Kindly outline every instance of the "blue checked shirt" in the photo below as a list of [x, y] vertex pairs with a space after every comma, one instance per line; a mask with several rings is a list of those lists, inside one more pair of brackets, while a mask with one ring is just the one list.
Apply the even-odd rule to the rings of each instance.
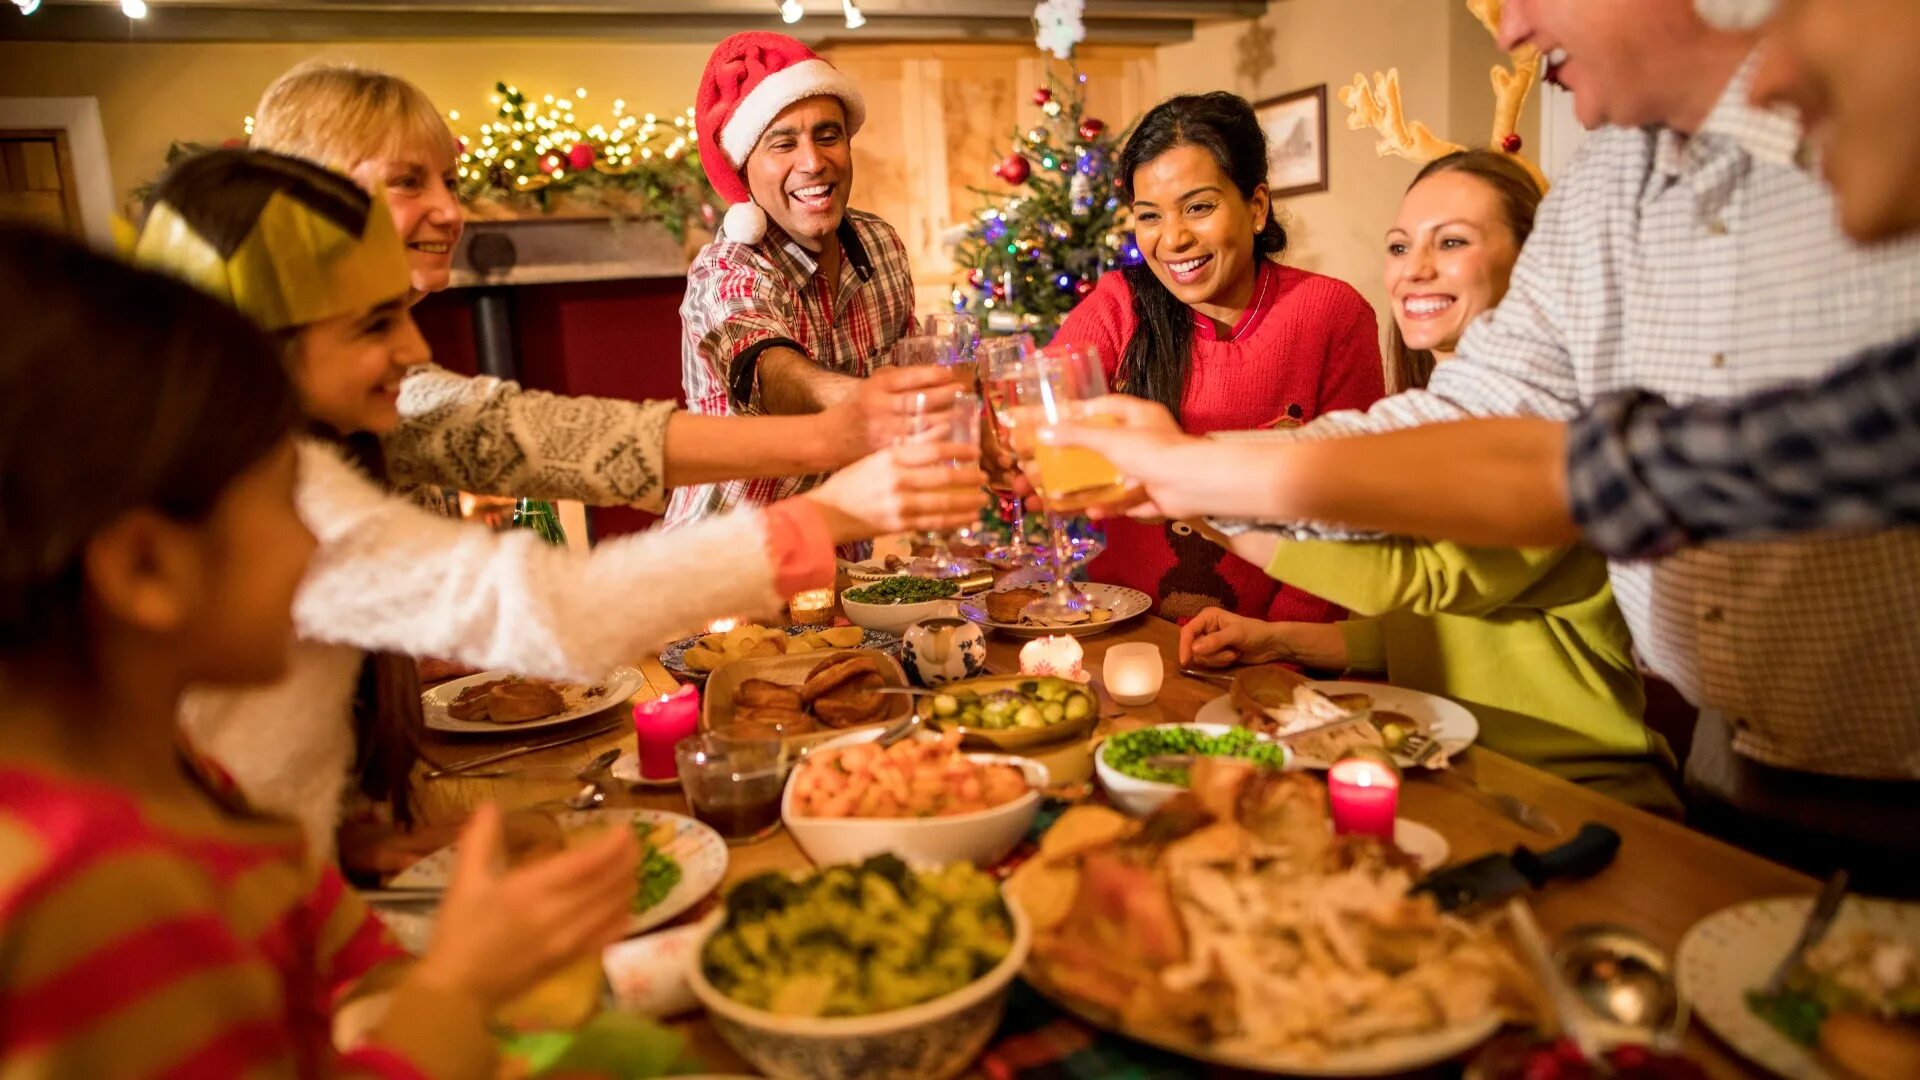
[[1610, 396], [1569, 425], [1566, 472], [1572, 513], [1590, 543], [1613, 558], [1660, 556], [1696, 543], [1718, 539], [1761, 539], [1810, 530], [1920, 524], [1920, 338], [1867, 354], [1817, 382], [1772, 390], [1731, 401], [1705, 401], [1678, 408], [1645, 391]]

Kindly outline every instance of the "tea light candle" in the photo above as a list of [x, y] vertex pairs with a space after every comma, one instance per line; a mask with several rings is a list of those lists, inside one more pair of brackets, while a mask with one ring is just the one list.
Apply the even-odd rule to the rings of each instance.
[[1149, 704], [1155, 699], [1162, 685], [1164, 673], [1164, 663], [1159, 647], [1150, 643], [1138, 642], [1112, 646], [1106, 653], [1102, 669], [1103, 679], [1110, 695], [1120, 705], [1135, 706]]
[[700, 707], [699, 689], [689, 683], [670, 695], [635, 704], [633, 712], [640, 776], [652, 780], [673, 779], [678, 775], [674, 753], [676, 745], [696, 732]]
[[1393, 840], [1400, 779], [1392, 768], [1375, 760], [1363, 758], [1348, 758], [1335, 764], [1329, 772], [1327, 781], [1331, 813], [1336, 833], [1341, 835], [1358, 834], [1375, 836], [1389, 842]]
[[800, 592], [789, 601], [789, 610], [793, 623], [800, 625], [824, 625], [832, 621], [832, 611], [836, 595], [831, 587]]
[[740, 624], [740, 620], [736, 618], [725, 618], [715, 620], [707, 625], [705, 633], [725, 633], [734, 629]]
[[1030, 641], [1020, 650], [1021, 674], [1029, 676], [1054, 676], [1084, 682], [1085, 676], [1082, 666], [1084, 651], [1079, 642], [1071, 636], [1058, 635], [1038, 638]]

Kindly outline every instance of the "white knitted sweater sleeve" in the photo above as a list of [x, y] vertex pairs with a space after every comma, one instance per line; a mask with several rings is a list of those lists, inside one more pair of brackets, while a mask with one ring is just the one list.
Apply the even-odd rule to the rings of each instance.
[[442, 657], [478, 667], [560, 679], [593, 680], [721, 617], [773, 615], [784, 599], [776, 593], [763, 516], [755, 510], [729, 514], [676, 529], [609, 540], [585, 554], [547, 544], [526, 529], [498, 532], [434, 515], [386, 492], [324, 444], [307, 443], [302, 450], [298, 508], [320, 544], [294, 603], [297, 629], [302, 638], [378, 651]]

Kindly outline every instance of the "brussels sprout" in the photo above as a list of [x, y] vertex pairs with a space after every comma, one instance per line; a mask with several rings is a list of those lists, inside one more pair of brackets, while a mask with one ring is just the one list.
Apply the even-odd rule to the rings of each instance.
[[934, 697], [932, 701], [932, 711], [935, 716], [942, 717], [951, 717], [960, 711], [960, 703], [953, 695], [942, 694]]

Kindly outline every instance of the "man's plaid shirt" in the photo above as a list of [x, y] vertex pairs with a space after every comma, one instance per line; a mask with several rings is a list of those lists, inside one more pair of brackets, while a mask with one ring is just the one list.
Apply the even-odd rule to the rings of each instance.
[[[896, 340], [911, 331], [914, 319], [914, 294], [906, 251], [895, 231], [875, 215], [848, 209], [838, 234], [843, 256], [838, 283], [828, 283], [819, 275], [817, 257], [770, 222], [766, 236], [753, 245], [717, 240], [702, 250], [689, 270], [687, 291], [681, 307], [683, 379], [689, 411], [708, 415], [752, 415], [762, 413], [757, 360], [774, 345], [794, 348], [828, 371], [863, 378], [887, 362]], [[817, 486], [823, 475], [732, 482], [676, 489], [666, 519], [672, 525], [746, 506], [764, 506]]]

